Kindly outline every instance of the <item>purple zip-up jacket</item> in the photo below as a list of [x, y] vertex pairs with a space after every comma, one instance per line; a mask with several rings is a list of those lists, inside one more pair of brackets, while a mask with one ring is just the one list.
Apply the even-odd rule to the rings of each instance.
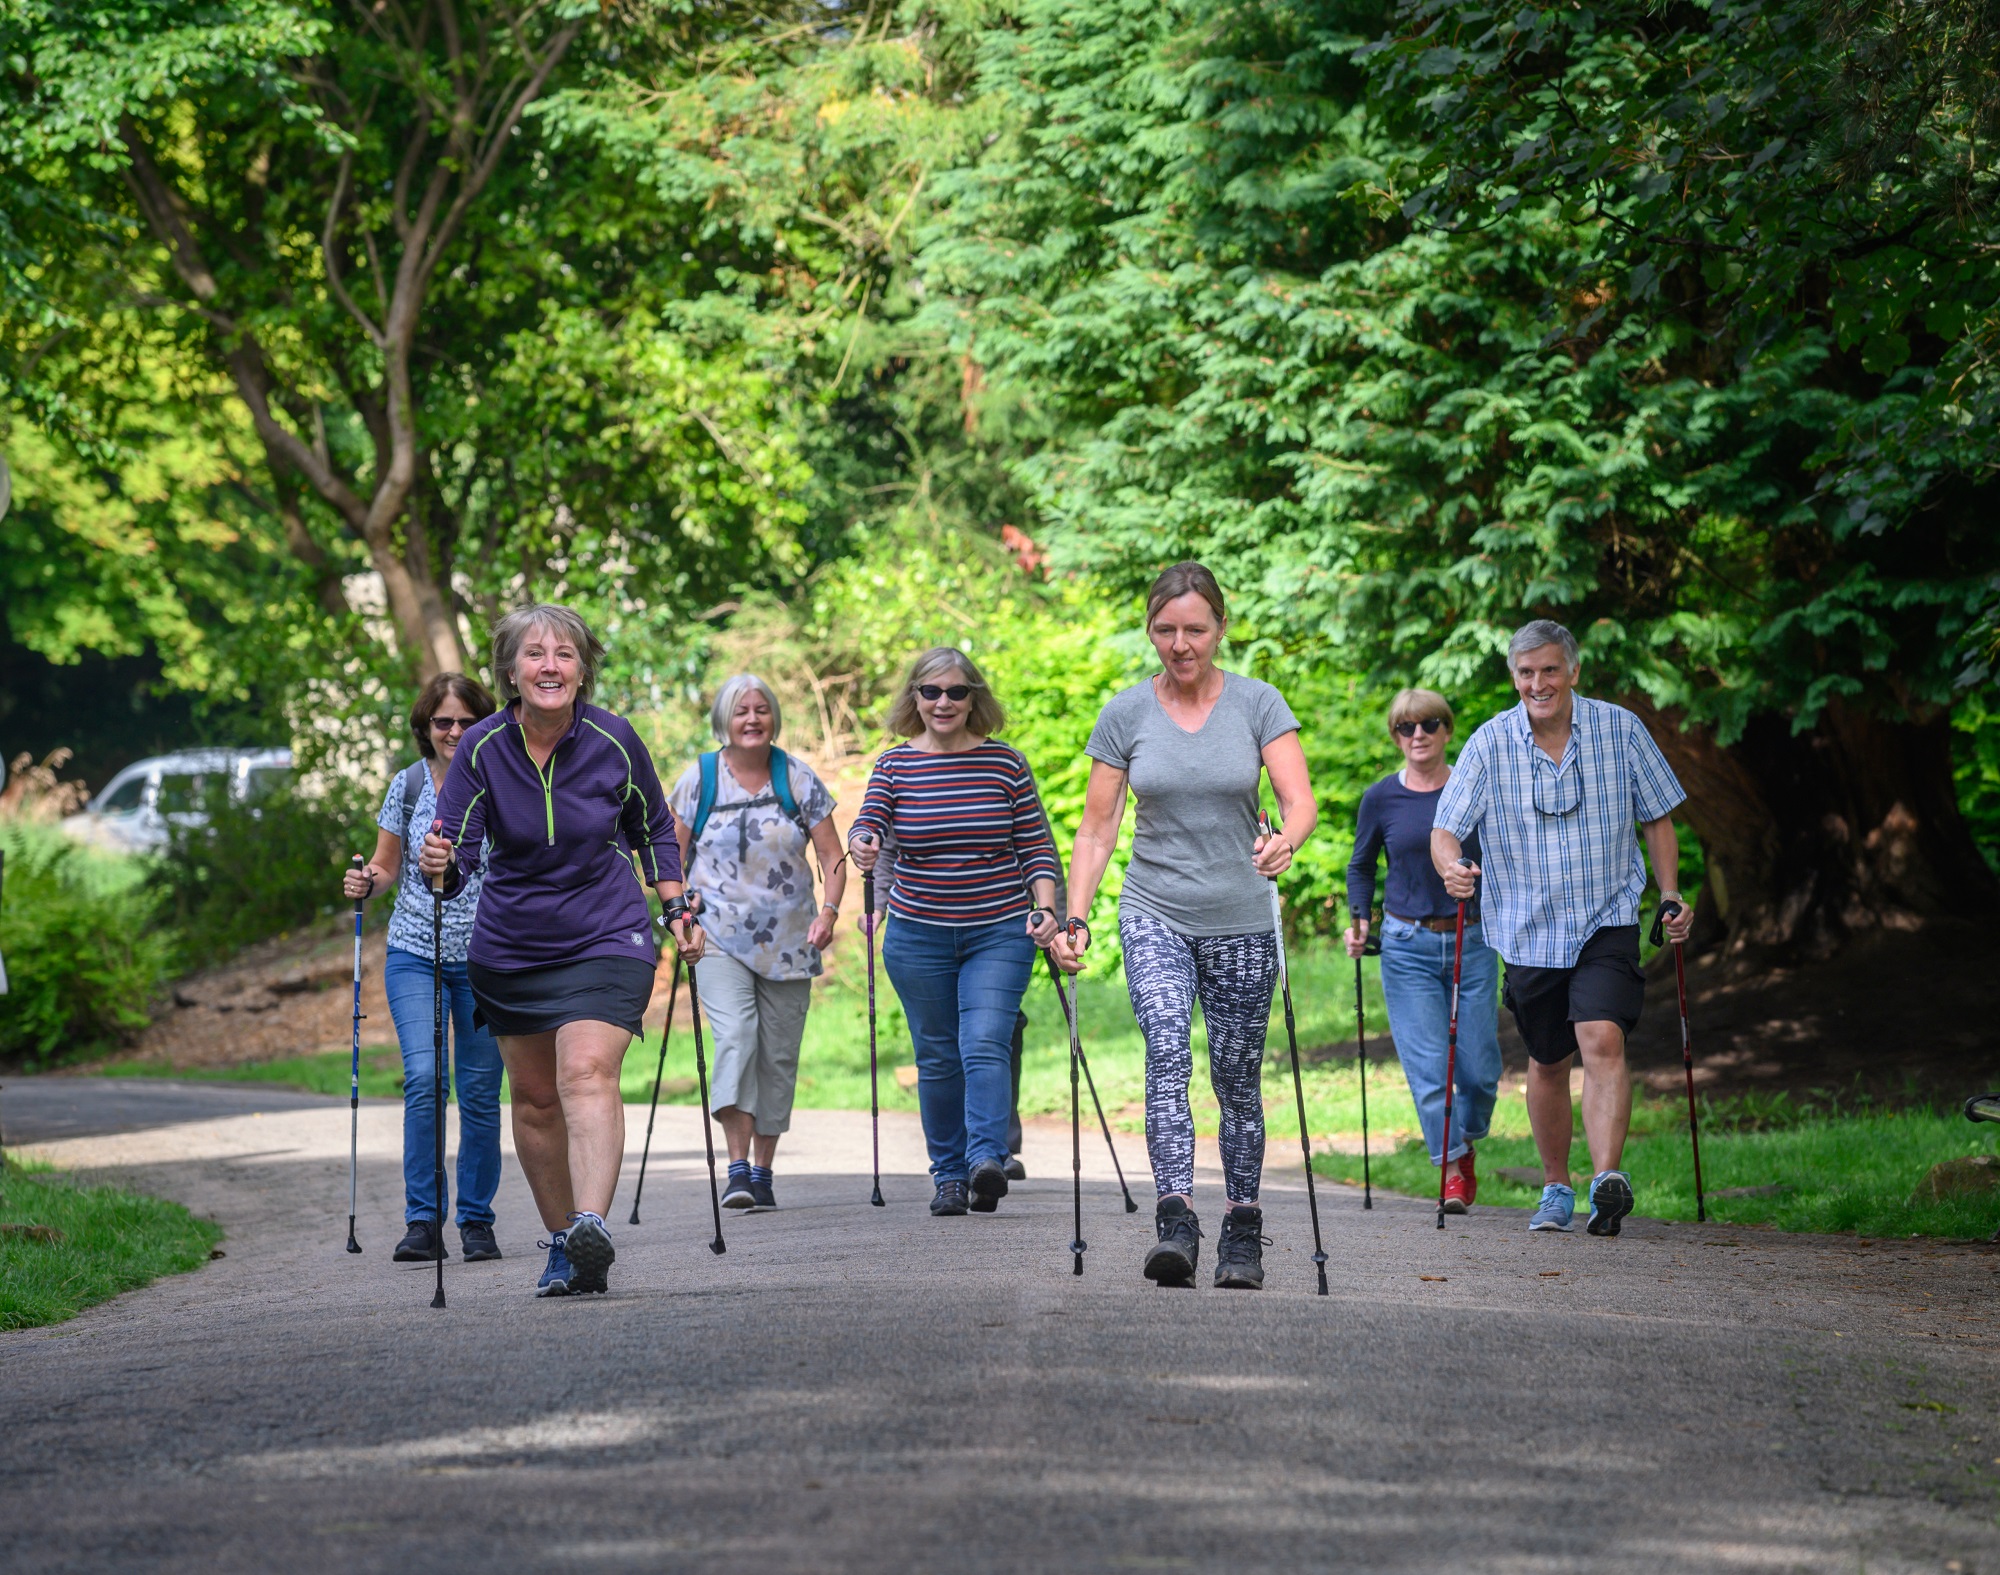
[[674, 819], [648, 752], [629, 722], [597, 706], [581, 703], [544, 769], [536, 768], [511, 705], [473, 725], [464, 735], [447, 774], [437, 811], [456, 854], [446, 873], [446, 893], [453, 896], [485, 855], [486, 872], [468, 955], [471, 962], [499, 971], [526, 970], [598, 957], [632, 958], [654, 966], [657, 955], [640, 870], [648, 883], [682, 879]]

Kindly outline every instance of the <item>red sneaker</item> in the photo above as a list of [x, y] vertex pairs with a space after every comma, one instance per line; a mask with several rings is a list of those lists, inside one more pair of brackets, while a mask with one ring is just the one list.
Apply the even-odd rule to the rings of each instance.
[[1465, 1214], [1476, 1199], [1477, 1181], [1473, 1169], [1473, 1156], [1469, 1149], [1459, 1169], [1446, 1175], [1444, 1186], [1444, 1212], [1455, 1215]]

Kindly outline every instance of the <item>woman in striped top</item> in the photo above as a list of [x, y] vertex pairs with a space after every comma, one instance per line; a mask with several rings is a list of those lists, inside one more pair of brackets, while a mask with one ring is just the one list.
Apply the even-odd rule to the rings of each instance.
[[883, 837], [893, 835], [897, 849], [882, 959], [908, 1017], [919, 1076], [919, 1102], [936, 1190], [930, 1211], [939, 1216], [994, 1211], [1007, 1190], [1007, 1126], [1011, 1105], [1010, 1039], [1038, 946], [1047, 947], [1059, 932], [1052, 912], [1059, 866], [1030, 769], [1020, 753], [988, 736], [1004, 725], [1004, 712], [969, 656], [941, 646], [916, 658], [890, 714], [890, 729], [909, 739], [879, 757], [850, 839], [850, 857], [865, 872], [875, 867]]

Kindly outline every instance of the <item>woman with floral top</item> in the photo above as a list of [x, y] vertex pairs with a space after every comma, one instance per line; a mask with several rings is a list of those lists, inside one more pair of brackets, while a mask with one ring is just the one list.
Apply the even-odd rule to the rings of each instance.
[[[714, 948], [698, 971], [701, 1003], [713, 1034], [715, 1059], [710, 1111], [726, 1137], [730, 1165], [722, 1206], [752, 1211], [775, 1208], [773, 1165], [779, 1137], [790, 1125], [811, 985], [830, 940], [846, 879], [831, 793], [804, 762], [775, 748], [783, 720], [778, 699], [761, 677], [741, 673], [722, 683], [711, 710], [711, 728], [721, 748], [684, 772], [669, 797], [691, 888], [702, 896], [702, 921]], [[809, 841], [826, 872], [824, 899], [818, 905], [806, 850]], [[703, 811], [705, 770], [712, 785]]]
[[[416, 866], [423, 833], [433, 822], [438, 791], [465, 732], [496, 709], [488, 690], [462, 674], [444, 672], [425, 685], [408, 720], [421, 757], [392, 779], [379, 816], [377, 845], [369, 863], [344, 875], [343, 892], [351, 900], [364, 899], [392, 885], [399, 887], [388, 927], [384, 982], [404, 1064], [404, 1160], [407, 1232], [392, 1254], [397, 1262], [432, 1262], [440, 1246], [442, 1209], [434, 1191], [435, 1098], [431, 895]], [[494, 1232], [493, 1201], [501, 1175], [499, 1095], [503, 1065], [493, 1033], [477, 1020], [466, 963], [481, 887], [477, 875], [443, 908], [444, 985], [461, 1119], [457, 1175], [457, 1221], [465, 1262], [501, 1258]]]

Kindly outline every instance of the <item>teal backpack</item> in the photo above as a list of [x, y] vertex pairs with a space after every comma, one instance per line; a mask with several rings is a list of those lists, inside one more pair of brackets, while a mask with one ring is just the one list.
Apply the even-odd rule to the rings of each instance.
[[[690, 825], [691, 841], [699, 840], [715, 806], [718, 790], [718, 752], [710, 751], [698, 757], [699, 782], [698, 799]], [[810, 833], [791, 788], [789, 777], [789, 757], [774, 745], [770, 753], [770, 795], [784, 815], [804, 832]], [[738, 807], [748, 807], [765, 802], [762, 794]]]

